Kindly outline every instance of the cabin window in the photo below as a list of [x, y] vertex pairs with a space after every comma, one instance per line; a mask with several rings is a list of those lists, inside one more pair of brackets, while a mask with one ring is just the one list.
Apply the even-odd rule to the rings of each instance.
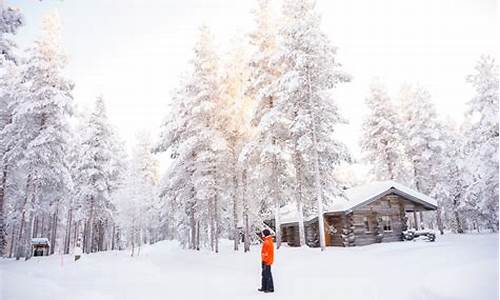
[[382, 220], [383, 230], [386, 231], [392, 231], [392, 227], [391, 220], [390, 216], [382, 216]]
[[366, 233], [370, 233], [371, 232], [369, 224], [368, 217], [363, 217], [363, 222], [365, 230]]

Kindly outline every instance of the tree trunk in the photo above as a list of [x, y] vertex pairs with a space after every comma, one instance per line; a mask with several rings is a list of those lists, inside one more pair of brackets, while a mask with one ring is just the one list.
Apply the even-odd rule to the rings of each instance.
[[87, 230], [86, 245], [87, 243], [86, 249], [86, 253], [88, 254], [93, 251], [93, 246], [92, 248], [94, 236], [93, 238], [94, 232], [94, 228], [93, 230], [94, 224], [94, 199], [95, 198], [91, 197], [91, 204], [88, 222], [87, 226]]
[[26, 184], [26, 194], [24, 198], [24, 202], [22, 206], [22, 212], [21, 216], [19, 232], [16, 244], [17, 244], [16, 255], [16, 260], [19, 260], [22, 255], [25, 255], [26, 251], [25, 250], [26, 244], [25, 240], [30, 238], [30, 236], [25, 237], [24, 235], [26, 230], [25, 231], [26, 223], [26, 213], [27, 209], [28, 199], [30, 197], [31, 175], [28, 175], [28, 178]]
[[421, 229], [421, 230], [427, 227], [425, 223], [424, 222], [423, 213], [422, 209], [420, 212], [419, 210], [419, 219], [420, 221], [419, 226], [420, 224], [419, 229]]
[[199, 226], [196, 221], [195, 218], [195, 211], [194, 205], [191, 204], [190, 215], [191, 235], [190, 249], [197, 249], [197, 238], [198, 236], [197, 231]]
[[0, 257], [3, 256], [7, 242], [7, 234], [6, 229], [4, 209], [5, 197], [5, 193], [7, 178], [7, 167], [5, 161], [3, 162], [2, 171], [1, 170], [2, 174], [0, 185]]
[[464, 233], [460, 216], [458, 210], [459, 202], [458, 198], [459, 200], [460, 195], [455, 195], [453, 201], [453, 214], [455, 219], [456, 225], [456, 229], [457, 233]]
[[413, 160], [413, 170], [416, 190], [420, 192], [422, 192], [421, 189], [419, 181], [417, 178], [418, 172], [416, 167], [417, 161], [415, 160]]
[[219, 232], [218, 227], [219, 229], [218, 214], [218, 200], [217, 193], [214, 200], [214, 229], [215, 249], [215, 253], [218, 253], [219, 249]]
[[196, 228], [195, 233], [195, 249], [199, 251], [200, 249], [200, 221], [198, 220], [195, 227]]
[[55, 212], [54, 212], [52, 224], [51, 241], [50, 239], [51, 244], [50, 249], [50, 254], [54, 254], [55, 252], [56, 242], [57, 236], [58, 218], [58, 209], [57, 207]]
[[135, 256], [134, 255], [135, 245], [135, 236], [134, 229], [132, 229], [131, 243], [132, 245], [131, 253], [131, 257]]
[[208, 223], [209, 237], [210, 249], [213, 253], [214, 249], [214, 240], [215, 242], [214, 235], [214, 215], [213, 211], [214, 199], [210, 199], [212, 200], [209, 200], [208, 211]]
[[116, 230], [115, 228], [115, 224], [113, 224], [112, 233], [111, 248], [111, 250], [115, 250], [115, 233], [116, 235], [115, 231]]
[[250, 236], [249, 219], [249, 215], [248, 217], [249, 210], [248, 201], [246, 195], [246, 186], [247, 182], [246, 177], [246, 170], [243, 170], [242, 173], [242, 192], [241, 190], [242, 195], [241, 195], [243, 207], [244, 229], [244, 252], [246, 252], [250, 251]]
[[[323, 252], [326, 248], [325, 237], [325, 233], [323, 211], [323, 200], [320, 171], [319, 162], [319, 157], [317, 141], [316, 124], [316, 119], [314, 118], [314, 114], [312, 110], [312, 105], [311, 103], [310, 112], [312, 123], [311, 129], [312, 141], [312, 146], [314, 169], [314, 179], [315, 183], [316, 195], [318, 214], [319, 238], [320, 246]], [[309, 96], [312, 97], [313, 94], [311, 85], [311, 81], [309, 71], [307, 74]]]
[[72, 217], [72, 210], [71, 206], [68, 210], [68, 214], [67, 219], [65, 236], [64, 243], [64, 248], [63, 253], [65, 254], [69, 254], [70, 246], [71, 234], [72, 224], [73, 222]]
[[[278, 175], [277, 170], [277, 162], [276, 155], [274, 155], [272, 170], [273, 190], [273, 195], [275, 207], [275, 229], [276, 245], [277, 249], [279, 249], [281, 245], [281, 230], [280, 225], [281, 227], [280, 218], [280, 207], [281, 205], [279, 197], [280, 195], [280, 191]], [[275, 144], [274, 139], [273, 140], [273, 144]]]
[[39, 233], [40, 226], [39, 225], [40, 221], [39, 223], [39, 216], [35, 216], [34, 219], [34, 225], [33, 236], [34, 238], [39, 237], [38, 233]]
[[9, 253], [8, 257], [11, 258], [12, 258], [15, 247], [15, 229], [16, 226], [13, 224], [12, 226], [11, 237]]
[[[299, 246], [301, 247], [305, 245], [305, 230], [303, 214], [302, 184], [302, 162], [300, 158], [300, 155], [297, 150], [295, 150], [295, 168], [296, 171], [297, 189], [296, 203], [297, 205], [298, 225], [299, 229]], [[297, 148], [297, 142], [295, 139], [295, 149]]]
[[236, 173], [233, 177], [233, 229], [234, 249], [236, 251], [238, 251], [239, 245], [239, 239], [238, 220], [238, 197], [239, 193], [238, 186], [238, 179]]
[[444, 233], [444, 229], [442, 219], [441, 212], [442, 208], [441, 207], [441, 203], [438, 203], [438, 205], [436, 213], [436, 220], [438, 228], [439, 231], [442, 236]]
[[463, 230], [459, 214], [457, 210], [455, 208], [453, 212], [456, 224], [456, 229], [457, 233], [464, 233], [464, 230]]
[[316, 141], [315, 130], [313, 127], [313, 140], [314, 166], [315, 170], [314, 174], [316, 190], [316, 194], [318, 214], [319, 236], [320, 246], [322, 251], [326, 250], [325, 237], [324, 221], [323, 212], [323, 208], [322, 193], [319, 165], [319, 161], [318, 154], [316, 148]]
[[19, 231], [17, 241], [16, 260], [19, 260], [22, 255], [24, 254], [23, 251], [24, 244], [23, 241], [23, 236], [25, 224], [25, 215], [26, 215], [25, 211], [23, 211], [21, 217], [21, 219]]
[[26, 236], [28, 237], [26, 240], [26, 255], [25, 260], [27, 260], [31, 258], [33, 253], [32, 248], [32, 239], [33, 221], [34, 217], [31, 215], [27, 224], [26, 229]]

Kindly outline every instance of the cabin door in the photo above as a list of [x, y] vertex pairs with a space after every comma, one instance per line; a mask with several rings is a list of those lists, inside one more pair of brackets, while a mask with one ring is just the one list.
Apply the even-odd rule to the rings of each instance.
[[328, 224], [327, 219], [326, 217], [324, 222], [325, 234], [325, 245], [328, 246], [332, 246], [332, 234], [333, 234], [330, 229], [330, 224]]
[[36, 249], [35, 247], [34, 256], [44, 256], [44, 250], [41, 248], [37, 247]]

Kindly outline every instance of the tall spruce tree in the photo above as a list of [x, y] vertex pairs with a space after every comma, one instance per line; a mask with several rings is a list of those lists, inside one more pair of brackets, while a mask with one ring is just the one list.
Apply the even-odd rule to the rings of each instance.
[[470, 158], [469, 163], [469, 168], [473, 175], [473, 181], [476, 182], [473, 192], [477, 200], [477, 206], [484, 221], [485, 225], [493, 230], [498, 231], [499, 168], [498, 154], [499, 148], [499, 79], [498, 66], [495, 61], [491, 56], [482, 56], [478, 61], [475, 68], [475, 72], [467, 77], [467, 82], [471, 84], [475, 90], [476, 94], [468, 103], [468, 115], [471, 120], [471, 126], [467, 133], [468, 148]]
[[[69, 135], [69, 129], [68, 118], [72, 111], [72, 94], [73, 84], [62, 76], [61, 72], [66, 63], [66, 59], [61, 50], [59, 20], [56, 14], [50, 14], [44, 20], [44, 37], [34, 42], [34, 46], [27, 51], [28, 58], [22, 68], [22, 79], [24, 83], [20, 100], [14, 111], [13, 125], [20, 129], [15, 138], [25, 148], [19, 165], [26, 171], [26, 195], [22, 211], [20, 240], [25, 240], [19, 244], [17, 257], [24, 255], [28, 259], [32, 253], [29, 249], [31, 244], [32, 228], [37, 232], [50, 237], [52, 252], [54, 251], [62, 201], [71, 185], [71, 180], [66, 159]], [[39, 229], [32, 224], [40, 217], [49, 219], [48, 226]]]
[[84, 251], [88, 253], [107, 249], [105, 236], [109, 236], [110, 227], [113, 223], [113, 218], [115, 211], [115, 207], [112, 201], [112, 195], [121, 185], [123, 178], [123, 148], [108, 121], [104, 100], [101, 95], [96, 101], [94, 109], [86, 121], [84, 132], [80, 140], [80, 155], [75, 167], [75, 183], [78, 187], [77, 200], [80, 204], [84, 218], [83, 231]]
[[371, 167], [371, 175], [377, 180], [393, 180], [404, 181], [403, 158], [403, 151], [401, 143], [401, 129], [398, 115], [395, 107], [391, 101], [384, 86], [377, 80], [370, 85], [370, 94], [366, 99], [366, 103], [370, 112], [363, 123], [362, 130], [361, 149], [364, 154], [364, 159]]
[[313, 178], [314, 195], [317, 203], [317, 211], [319, 226], [319, 238], [321, 250], [325, 249], [325, 233], [323, 215], [323, 204], [342, 193], [333, 176], [335, 169], [341, 162], [349, 159], [349, 154], [344, 144], [333, 136], [338, 124], [346, 122], [339, 114], [337, 105], [330, 92], [334, 88], [340, 83], [349, 81], [349, 76], [340, 71], [340, 66], [336, 58], [336, 49], [320, 28], [320, 16], [315, 10], [315, 1], [286, 0], [283, 6], [283, 25], [280, 31], [280, 52], [278, 56], [282, 66], [282, 74], [277, 82], [278, 98], [278, 107], [283, 107], [286, 116], [291, 118], [290, 128], [297, 143], [296, 149], [303, 161], [312, 164], [310, 178]]
[[8, 179], [11, 168], [12, 161], [8, 161], [6, 155], [9, 150], [7, 146], [11, 142], [13, 131], [9, 128], [12, 122], [13, 107], [15, 106], [18, 94], [18, 90], [20, 83], [16, 62], [17, 60], [14, 51], [17, 47], [11, 38], [24, 23], [23, 16], [19, 10], [9, 7], [4, 7], [3, 2], [0, 1], [0, 71], [2, 74], [0, 77], [0, 256], [3, 256], [5, 248], [7, 244], [7, 231], [5, 219], [5, 207], [8, 185]]

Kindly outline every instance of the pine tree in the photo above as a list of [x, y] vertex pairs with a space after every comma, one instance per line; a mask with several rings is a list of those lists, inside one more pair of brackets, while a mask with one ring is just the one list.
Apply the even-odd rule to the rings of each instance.
[[0, 1], [0, 66], [2, 66], [5, 61], [16, 61], [16, 54], [13, 52], [16, 48], [16, 43], [8, 36], [16, 34], [20, 27], [25, 23], [23, 15], [19, 9], [11, 7], [4, 7], [3, 2], [4, 1]]
[[473, 86], [476, 92], [476, 96], [468, 102], [468, 115], [471, 120], [471, 127], [467, 133], [468, 146], [470, 158], [469, 167], [473, 176], [473, 181], [477, 183], [474, 188], [474, 193], [477, 198], [477, 205], [483, 219], [487, 226], [493, 230], [498, 232], [498, 224], [499, 172], [498, 154], [499, 122], [499, 91], [499, 85], [498, 66], [493, 58], [489, 56], [482, 56], [477, 63], [474, 74], [467, 76], [467, 82]]
[[404, 181], [404, 172], [402, 168], [403, 157], [401, 141], [401, 135], [398, 116], [395, 108], [385, 89], [380, 82], [373, 82], [370, 88], [370, 95], [365, 99], [369, 110], [369, 114], [363, 123], [362, 130], [361, 148], [364, 153], [364, 160], [371, 165], [371, 173], [376, 180], [393, 180]]
[[139, 256], [141, 244], [155, 242], [157, 233], [159, 216], [158, 211], [158, 203], [156, 195], [156, 186], [158, 182], [158, 163], [151, 153], [151, 146], [148, 133], [144, 132], [137, 136], [137, 143], [134, 147], [123, 186], [117, 192], [114, 198], [114, 202], [117, 208], [118, 221], [122, 234], [126, 237], [126, 241], [131, 248], [131, 256], [133, 256], [137, 246]]
[[108, 226], [112, 224], [115, 208], [112, 202], [112, 195], [121, 185], [123, 178], [123, 162], [124, 158], [123, 149], [108, 121], [103, 97], [98, 97], [95, 104], [95, 108], [86, 121], [85, 130], [80, 141], [81, 152], [75, 167], [75, 183], [78, 187], [77, 200], [80, 204], [85, 219], [83, 226], [84, 249], [86, 253], [105, 250], [106, 246], [104, 242], [105, 234], [109, 230]]
[[[328, 38], [320, 29], [320, 16], [315, 11], [315, 1], [306, 1], [290, 0], [284, 2], [283, 9], [284, 20], [280, 35], [281, 39], [279, 60], [283, 65], [282, 73], [277, 84], [278, 96], [277, 107], [281, 107], [287, 117], [291, 117], [291, 129], [297, 144], [296, 150], [300, 152], [302, 160], [311, 164], [314, 192], [317, 203], [317, 209], [321, 250], [325, 250], [323, 211], [324, 199], [328, 201], [341, 194], [341, 190], [337, 185], [333, 177], [335, 169], [341, 162], [349, 159], [349, 155], [345, 145], [333, 137], [337, 125], [346, 121], [339, 114], [338, 108], [329, 91], [338, 84], [349, 80], [349, 76], [340, 71], [340, 66], [336, 59], [336, 48], [332, 46]], [[272, 119], [278, 119], [283, 116], [275, 115]]]
[[16, 34], [18, 30], [24, 23], [23, 16], [19, 10], [10, 7], [4, 8], [3, 3], [0, 1], [0, 67], [3, 74], [0, 79], [0, 256], [3, 256], [7, 241], [7, 229], [5, 221], [5, 207], [9, 177], [12, 162], [7, 161], [6, 153], [11, 150], [6, 146], [12, 142], [11, 138], [13, 131], [8, 128], [12, 121], [13, 108], [16, 103], [17, 91], [20, 84], [14, 51], [16, 45], [9, 36]]
[[403, 136], [402, 141], [406, 157], [411, 168], [411, 172], [413, 176], [413, 184], [418, 191], [430, 195], [434, 188], [435, 184], [438, 180], [442, 166], [440, 163], [440, 156], [444, 148], [444, 144], [441, 135], [442, 130], [437, 118], [437, 114], [431, 99], [429, 92], [420, 86], [414, 87], [406, 86], [401, 89], [400, 103], [401, 119]]
[[20, 165], [27, 173], [26, 193], [21, 220], [21, 227], [25, 230], [20, 235], [25, 243], [20, 243], [17, 258], [21, 256], [30, 257], [31, 229], [37, 218], [43, 216], [50, 219], [49, 226], [43, 234], [50, 237], [52, 253], [54, 251], [57, 234], [58, 218], [62, 200], [68, 191], [67, 187], [72, 186], [65, 155], [69, 136], [68, 116], [72, 113], [72, 97], [71, 92], [74, 85], [60, 74], [65, 64], [65, 57], [60, 49], [59, 32], [59, 21], [56, 15], [48, 15], [44, 20], [44, 34], [43, 38], [35, 42], [34, 46], [28, 50], [28, 58], [22, 69], [22, 81], [25, 82], [21, 91], [20, 100], [14, 111], [13, 125], [19, 129], [15, 138], [24, 149]]
[[169, 118], [164, 122], [161, 139], [155, 150], [157, 152], [171, 150], [175, 160], [170, 171], [174, 182], [183, 182], [182, 190], [170, 181], [167, 186], [163, 188], [163, 194], [175, 195], [175, 200], [186, 215], [182, 219], [182, 232], [186, 233], [186, 222], [189, 227], [190, 237], [188, 242], [184, 236], [184, 244], [188, 244], [191, 249], [198, 249], [202, 246], [209, 245], [212, 251], [218, 252], [218, 247], [221, 222], [221, 207], [225, 207], [221, 193], [221, 187], [224, 179], [220, 167], [227, 151], [226, 141], [219, 129], [220, 121], [221, 94], [217, 60], [213, 44], [213, 38], [207, 27], [202, 27], [194, 51], [194, 57], [191, 62], [192, 70], [179, 90], [174, 97], [173, 111], [177, 114], [175, 118]]
[[242, 212], [242, 195], [241, 191], [242, 185], [242, 173], [244, 169], [241, 165], [239, 160], [239, 156], [244, 146], [249, 140], [251, 134], [250, 129], [250, 123], [251, 111], [253, 107], [253, 100], [244, 93], [246, 89], [249, 76], [247, 65], [248, 61], [247, 54], [244, 49], [241, 41], [236, 41], [235, 45], [227, 55], [228, 58], [224, 65], [224, 71], [221, 81], [221, 96], [222, 102], [220, 123], [218, 129], [223, 135], [227, 143], [227, 150], [229, 155], [223, 162], [222, 168], [229, 186], [225, 189], [231, 203], [232, 209], [231, 221], [232, 225], [231, 229], [234, 242], [234, 250], [238, 250], [239, 246], [240, 234], [239, 225]]
[[440, 134], [444, 143], [443, 151], [441, 152], [439, 164], [435, 164], [435, 168], [441, 167], [439, 174], [432, 192], [430, 195], [438, 201], [437, 217], [438, 228], [443, 235], [445, 225], [456, 233], [464, 233], [464, 217], [467, 212], [468, 208], [466, 200], [466, 192], [468, 188], [467, 182], [468, 174], [465, 166], [464, 139], [460, 132], [453, 123], [448, 122], [442, 129]]
[[251, 149], [254, 157], [259, 157], [259, 162], [256, 166], [255, 172], [259, 173], [259, 181], [262, 187], [257, 191], [261, 200], [261, 214], [265, 219], [270, 217], [270, 206], [274, 206], [274, 214], [277, 249], [281, 244], [280, 217], [280, 208], [288, 199], [285, 187], [291, 176], [290, 168], [291, 162], [290, 152], [285, 142], [288, 138], [290, 121], [282, 108], [278, 107], [278, 102], [276, 83], [280, 75], [280, 66], [274, 63], [274, 59], [277, 49], [277, 23], [271, 16], [270, 1], [261, 0], [255, 13], [257, 28], [250, 36], [250, 43], [254, 49], [250, 61], [250, 80], [246, 93], [250, 98], [255, 99], [255, 107], [251, 121], [255, 129], [254, 141], [248, 145], [246, 152]]

